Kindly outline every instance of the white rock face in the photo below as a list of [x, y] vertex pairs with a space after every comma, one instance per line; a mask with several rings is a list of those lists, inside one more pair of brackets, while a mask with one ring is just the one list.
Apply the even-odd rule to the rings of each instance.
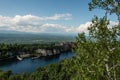
[[47, 54], [45, 49], [37, 49], [36, 52], [42, 54], [42, 56], [47, 56]]

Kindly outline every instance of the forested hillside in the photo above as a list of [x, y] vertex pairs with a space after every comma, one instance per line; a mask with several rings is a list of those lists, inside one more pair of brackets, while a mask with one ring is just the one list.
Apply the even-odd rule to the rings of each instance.
[[59, 42], [63, 42], [61, 41], [68, 42], [75, 41], [75, 39], [74, 39], [76, 35], [74, 34], [72, 35], [68, 34], [62, 35], [64, 34], [59, 34], [45, 33], [35, 33], [37, 34], [29, 33], [5, 33], [1, 32], [0, 35], [0, 43], [11, 44], [16, 44], [14, 43], [23, 44], [37, 44], [44, 43]]

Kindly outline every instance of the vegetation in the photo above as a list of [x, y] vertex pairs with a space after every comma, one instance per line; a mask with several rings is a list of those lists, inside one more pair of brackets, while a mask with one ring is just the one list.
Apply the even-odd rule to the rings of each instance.
[[[109, 20], [107, 20], [107, 16], [106, 15], [101, 18], [95, 17], [94, 18], [90, 27], [88, 28], [89, 32], [87, 35], [87, 37], [85, 33], [78, 34], [78, 36], [76, 39], [77, 44], [76, 49], [76, 56], [69, 59], [67, 59], [63, 61], [58, 64], [54, 64], [43, 67], [38, 68], [36, 71], [30, 74], [29, 73], [19, 74], [21, 75], [16, 74], [14, 75], [3, 72], [1, 74], [1, 80], [120, 80], [120, 40], [118, 39], [120, 36], [120, 24], [111, 27], [107, 26], [110, 24]], [[112, 13], [114, 11], [118, 17], [118, 21], [119, 19], [119, 14], [120, 4], [119, 6], [120, 1], [118, 0], [92, 0], [89, 4], [90, 9], [97, 8], [101, 8], [105, 10], [110, 11], [104, 14]], [[115, 7], [115, 11], [114, 9]]]
[[[71, 49], [72, 43], [70, 45], [70, 42], [66, 43], [68, 42], [62, 44], [64, 45], [59, 44], [61, 43], [56, 43], [52, 42], [54, 43], [39, 44], [0, 44], [0, 59], [2, 59], [3, 60], [12, 56], [15, 57], [16, 55], [25, 54], [31, 54], [32, 55], [37, 54], [36, 50], [40, 49], [51, 50], [52, 52], [53, 48], [55, 51], [55, 49], [61, 51], [62, 52], [63, 51], [64, 52]], [[69, 46], [66, 48], [64, 47]]]

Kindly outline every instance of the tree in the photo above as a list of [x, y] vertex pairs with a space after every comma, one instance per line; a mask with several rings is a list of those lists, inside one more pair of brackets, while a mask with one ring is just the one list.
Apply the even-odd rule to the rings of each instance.
[[89, 10], [91, 11], [93, 9], [97, 8], [102, 9], [106, 11], [105, 15], [107, 19], [107, 14], [110, 13], [111, 14], [115, 13], [117, 15], [119, 23], [120, 25], [120, 0], [92, 0], [89, 4]]
[[[86, 34], [84, 33], [78, 34], [77, 41], [77, 46], [76, 51], [78, 56], [77, 57], [77, 61], [75, 62], [78, 62], [77, 65], [80, 64], [78, 68], [79, 68], [79, 73], [83, 74], [80, 76], [78, 76], [82, 79], [89, 80], [94, 80], [92, 79], [99, 80], [116, 80], [120, 79], [120, 73], [119, 75], [120, 65], [120, 52], [119, 48], [120, 48], [118, 37], [120, 36], [120, 25], [116, 25], [111, 27], [108, 27], [110, 23], [109, 24], [109, 20], [107, 20], [107, 14], [112, 12], [116, 6], [117, 7], [119, 9], [114, 11], [119, 18], [119, 11], [118, 11], [120, 8], [119, 1], [109, 0], [92, 0], [89, 4], [89, 9], [91, 10], [95, 8], [98, 8], [106, 10], [105, 16], [104, 16], [101, 18], [99, 18], [96, 16], [93, 18], [92, 23], [88, 29], [89, 33], [86, 37]], [[119, 22], [120, 22], [120, 21], [118, 18]], [[119, 5], [117, 6], [115, 5]]]

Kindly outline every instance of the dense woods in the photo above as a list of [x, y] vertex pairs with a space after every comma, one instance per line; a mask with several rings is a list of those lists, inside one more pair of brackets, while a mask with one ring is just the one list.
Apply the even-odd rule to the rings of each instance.
[[[99, 8], [102, 9], [106, 11], [105, 16], [104, 15], [101, 19], [96, 16], [92, 19], [92, 23], [88, 29], [89, 33], [87, 35], [84, 33], [80, 33], [76, 38], [76, 43], [77, 43], [75, 51], [76, 51], [76, 56], [69, 59], [64, 60], [57, 64], [53, 64], [43, 67], [38, 68], [35, 72], [31, 73], [15, 74], [13, 75], [11, 71], [7, 71], [7, 72], [0, 71], [0, 80], [120, 80], [120, 23], [119, 25], [120, 19], [120, 1], [118, 0], [92, 0], [89, 4], [90, 11], [91, 10], [95, 8]], [[110, 23], [110, 20], [107, 19], [107, 15], [109, 14], [110, 12], [110, 14], [115, 13], [118, 18], [118, 25], [113, 26], [109, 27]]]

